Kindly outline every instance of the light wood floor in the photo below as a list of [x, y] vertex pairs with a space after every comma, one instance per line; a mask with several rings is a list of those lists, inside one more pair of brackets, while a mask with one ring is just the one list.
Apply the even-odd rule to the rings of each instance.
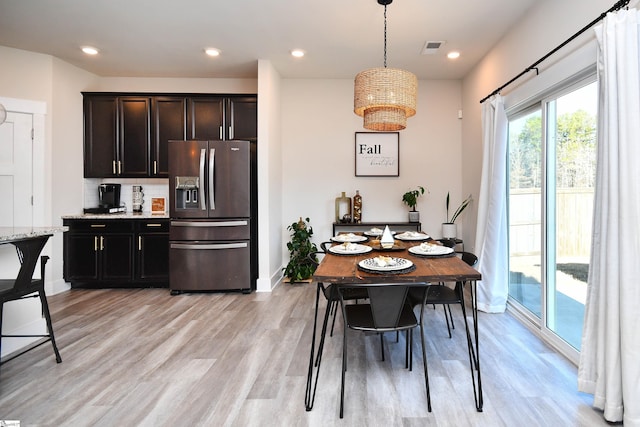
[[350, 331], [349, 364], [344, 420], [338, 419], [342, 336], [340, 314], [333, 338], [328, 338], [314, 410], [305, 412], [304, 397], [316, 285], [282, 285], [269, 294], [198, 294], [170, 296], [167, 289], [75, 290], [49, 297], [57, 341], [64, 362], [56, 364], [49, 343], [0, 367], [0, 419], [22, 420], [22, 426], [359, 426], [607, 426], [600, 412], [590, 407], [592, 397], [576, 391], [576, 368], [537, 339], [508, 314], [480, 314], [481, 356], [485, 403], [482, 414], [475, 411], [460, 311], [453, 312], [458, 324], [452, 340], [448, 338], [442, 310], [428, 309], [426, 331], [433, 413], [426, 410], [421, 358], [417, 339], [412, 373], [404, 369], [404, 339], [397, 343], [391, 333], [384, 340], [391, 357], [381, 363], [378, 337]]

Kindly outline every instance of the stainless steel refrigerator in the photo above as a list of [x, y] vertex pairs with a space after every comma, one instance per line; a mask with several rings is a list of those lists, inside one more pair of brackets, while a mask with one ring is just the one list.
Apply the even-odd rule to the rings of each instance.
[[238, 290], [246, 293], [255, 288], [256, 261], [255, 250], [255, 228], [252, 205], [252, 149], [250, 141], [169, 141], [169, 181], [171, 225], [170, 230], [170, 290], [173, 295], [183, 292], [222, 291]]

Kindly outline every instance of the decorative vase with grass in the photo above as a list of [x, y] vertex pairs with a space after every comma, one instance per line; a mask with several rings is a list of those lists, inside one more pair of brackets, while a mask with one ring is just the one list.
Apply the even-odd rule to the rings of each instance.
[[420, 222], [420, 216], [419, 211], [416, 210], [417, 200], [420, 196], [424, 194], [425, 190], [422, 186], [418, 186], [417, 189], [408, 191], [402, 195], [402, 201], [411, 209], [409, 212], [409, 222]]
[[447, 193], [446, 202], [446, 221], [442, 225], [442, 238], [457, 238], [457, 226], [455, 223], [456, 220], [471, 202], [473, 200], [471, 194], [464, 200], [461, 203], [454, 212], [450, 218], [449, 215], [450, 195], [451, 194]]

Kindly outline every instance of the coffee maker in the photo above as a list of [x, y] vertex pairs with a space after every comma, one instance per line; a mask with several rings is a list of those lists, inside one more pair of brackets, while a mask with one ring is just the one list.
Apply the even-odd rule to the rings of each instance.
[[99, 207], [104, 208], [115, 208], [120, 207], [120, 202], [121, 184], [109, 183], [104, 183], [98, 185], [99, 197]]

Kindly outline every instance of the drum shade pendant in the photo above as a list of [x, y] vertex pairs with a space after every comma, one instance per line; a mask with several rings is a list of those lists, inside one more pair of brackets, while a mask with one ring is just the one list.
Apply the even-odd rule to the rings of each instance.
[[417, 83], [417, 77], [412, 73], [405, 70], [393, 68], [387, 68], [387, 5], [391, 4], [393, 0], [376, 0], [379, 4], [384, 6], [384, 67], [365, 70], [356, 75], [354, 87], [354, 113], [364, 118], [364, 128], [376, 131], [396, 131], [405, 129], [407, 118], [416, 114]]

